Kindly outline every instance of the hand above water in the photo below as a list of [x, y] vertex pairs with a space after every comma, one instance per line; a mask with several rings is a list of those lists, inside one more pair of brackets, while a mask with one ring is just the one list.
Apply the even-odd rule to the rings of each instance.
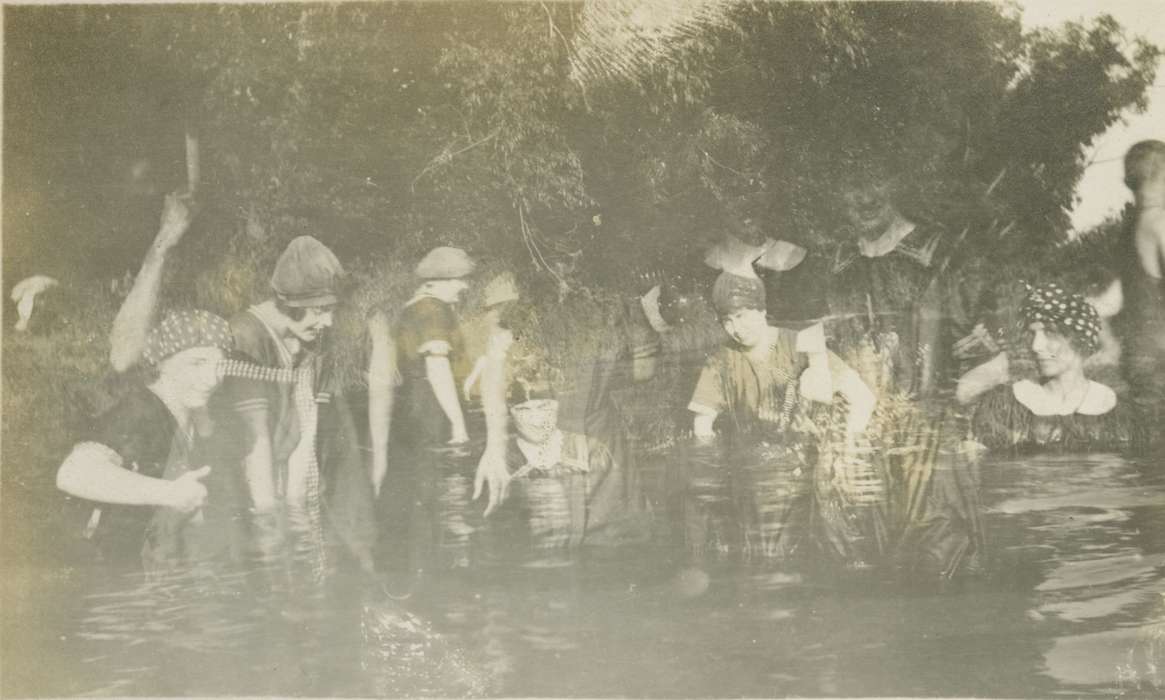
[[478, 465], [475, 476], [473, 499], [478, 499], [483, 493], [483, 489], [488, 488], [488, 498], [484, 516], [490, 515], [498, 505], [502, 503], [507, 495], [510, 477], [506, 462], [506, 456], [504, 447], [487, 446]]
[[169, 483], [163, 505], [183, 513], [190, 513], [202, 507], [205, 503], [207, 496], [207, 489], [201, 482], [210, 472], [210, 466], [205, 466], [197, 470], [189, 471]]

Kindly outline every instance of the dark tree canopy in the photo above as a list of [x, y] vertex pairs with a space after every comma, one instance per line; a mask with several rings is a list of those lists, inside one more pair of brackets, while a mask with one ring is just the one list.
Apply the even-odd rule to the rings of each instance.
[[[189, 129], [201, 136], [203, 169], [201, 243], [184, 246], [190, 282], [231, 254], [259, 266], [292, 236], [313, 232], [356, 265], [417, 258], [428, 246], [448, 242], [512, 264], [532, 282], [615, 286], [645, 265], [680, 273], [737, 218], [752, 218], [771, 236], [821, 245], [836, 235], [840, 195], [871, 180], [888, 186], [902, 210], [940, 225], [961, 241], [967, 256], [1036, 248], [1063, 241], [1087, 146], [1127, 110], [1144, 108], [1159, 52], [1105, 17], [1087, 25], [1025, 34], [1015, 13], [987, 3], [749, 3], [738, 3], [698, 31], [685, 31], [649, 62], [624, 73], [578, 79], [580, 5], [443, 3], [9, 8], [6, 13], [5, 190], [6, 272], [52, 268], [111, 276], [133, 268], [151, 234], [162, 193], [183, 183], [182, 133]], [[236, 275], [240, 290], [260, 278]]]

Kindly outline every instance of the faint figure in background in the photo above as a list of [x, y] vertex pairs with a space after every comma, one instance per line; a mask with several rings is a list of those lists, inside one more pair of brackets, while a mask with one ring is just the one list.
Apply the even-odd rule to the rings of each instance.
[[[382, 388], [370, 395], [370, 428], [373, 432], [374, 478], [378, 483], [389, 468], [390, 491], [382, 500], [382, 544], [394, 549], [408, 541], [407, 565], [410, 576], [432, 575], [431, 568], [451, 563], [434, 560], [441, 543], [440, 500], [446, 497], [441, 486], [448, 479], [459, 480], [470, 437], [458, 389], [468, 373], [465, 341], [458, 312], [476, 264], [461, 248], [437, 247], [424, 256], [414, 270], [420, 283], [411, 299], [405, 304], [388, 336], [383, 327], [373, 337], [373, 363], [369, 370]], [[399, 375], [399, 384], [386, 393], [388, 366]], [[407, 535], [397, 518], [407, 513]], [[396, 559], [403, 554], [382, 552], [382, 559]], [[383, 400], [391, 396], [390, 413]]]
[[849, 225], [834, 251], [830, 273], [830, 317], [826, 331], [842, 356], [849, 358], [867, 381], [872, 381], [879, 395], [888, 390], [923, 396], [931, 395], [939, 388], [943, 356], [943, 301], [938, 277], [947, 255], [943, 232], [919, 225], [904, 216], [892, 202], [888, 185], [871, 177], [858, 181], [845, 191], [843, 198]]
[[1125, 304], [1121, 320], [1125, 330], [1122, 365], [1130, 390], [1130, 398], [1138, 415], [1138, 442], [1160, 443], [1161, 425], [1165, 422], [1165, 141], [1147, 140], [1131, 146], [1125, 158], [1125, 183], [1135, 194], [1135, 207], [1123, 256], [1122, 286]]
[[28, 330], [37, 296], [60, 284], [56, 279], [43, 275], [36, 275], [18, 282], [13, 288], [10, 299], [16, 304], [18, 319], [15, 325], [15, 330], [23, 332]]

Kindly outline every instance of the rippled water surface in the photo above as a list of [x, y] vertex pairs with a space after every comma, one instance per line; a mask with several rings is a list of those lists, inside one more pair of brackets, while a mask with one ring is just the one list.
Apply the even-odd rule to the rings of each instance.
[[[301, 582], [284, 591], [253, 571], [228, 576], [191, 573], [162, 581], [117, 580], [82, 594], [62, 593], [29, 634], [28, 658], [54, 659], [51, 670], [22, 670], [40, 692], [52, 694], [130, 695], [301, 694], [319, 695], [720, 696], [812, 695], [1159, 696], [1165, 692], [1165, 587], [1165, 469], [1112, 456], [1080, 455], [984, 461], [982, 501], [988, 546], [979, 575], [942, 585], [905, 586], [867, 571], [825, 574], [813, 565], [777, 567], [761, 556], [745, 562], [713, 556], [706, 572], [684, 571], [674, 543], [679, 524], [668, 517], [669, 458], [645, 460], [645, 478], [655, 498], [658, 536], [650, 545], [588, 553], [573, 563], [563, 557], [489, 558], [453, 537], [465, 550], [447, 559], [455, 565], [399, 601], [405, 587], [379, 589], [353, 579], [321, 591]], [[450, 504], [450, 522], [464, 535], [480, 520]]]

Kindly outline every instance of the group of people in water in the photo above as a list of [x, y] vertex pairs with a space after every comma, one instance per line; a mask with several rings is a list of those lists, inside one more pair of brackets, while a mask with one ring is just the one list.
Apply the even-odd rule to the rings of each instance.
[[[291, 576], [321, 581], [342, 565], [370, 573], [405, 571], [416, 583], [464, 561], [465, 543], [476, 537], [524, 538], [537, 552], [525, 561], [568, 560], [581, 548], [650, 541], [662, 516], [678, 511], [688, 566], [705, 567], [710, 550], [734, 551], [783, 561], [812, 552], [850, 569], [892, 568], [946, 579], [971, 568], [983, 550], [972, 447], [1119, 450], [1159, 431], [1165, 388], [1165, 142], [1150, 141], [1135, 145], [1126, 158], [1126, 182], [1137, 198], [1123, 283], [1126, 314], [1138, 315], [1122, 355], [1129, 397], [1088, 377], [1088, 361], [1103, 345], [1107, 325], [1091, 300], [1053, 281], [1023, 286], [1016, 299], [1001, 299], [994, 316], [975, 317], [950, 283], [951, 240], [943, 231], [910, 221], [876, 185], [856, 191], [846, 203], [853, 232], [826, 250], [768, 238], [744, 224], [706, 252], [707, 282], [663, 279], [615, 308], [602, 309], [601, 337], [578, 339], [586, 357], [550, 348], [511, 271], [496, 275], [483, 286], [471, 321], [461, 308], [479, 264], [460, 248], [436, 247], [415, 264], [415, 292], [399, 309], [376, 309], [368, 318], [367, 415], [355, 411], [324, 343], [342, 298], [343, 265], [327, 246], [311, 236], [293, 239], [274, 265], [268, 299], [225, 319], [203, 310], [158, 310], [165, 261], [192, 222], [189, 202], [178, 194], [167, 197], [160, 230], [113, 325], [111, 363], [131, 387], [79, 440], [56, 472], [58, 488], [87, 504], [83, 531], [111, 567], [152, 569], [258, 558], [270, 562], [294, 561]], [[618, 396], [632, 387], [681, 418], [667, 460], [681, 485], [665, 507], [648, 501]], [[722, 330], [715, 346], [678, 348], [668, 341], [710, 306]], [[653, 385], [666, 370], [679, 375], [681, 396]], [[450, 518], [449, 510], [482, 497], [475, 517]]]

